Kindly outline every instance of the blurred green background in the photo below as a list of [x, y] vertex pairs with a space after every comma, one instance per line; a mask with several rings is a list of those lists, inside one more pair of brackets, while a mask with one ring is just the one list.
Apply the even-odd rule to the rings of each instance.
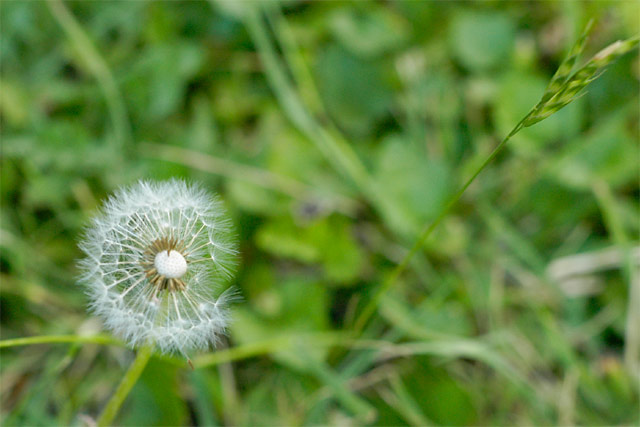
[[[78, 235], [102, 200], [116, 188], [141, 178], [189, 177], [223, 196], [239, 235], [242, 261], [235, 281], [244, 299], [235, 305], [230, 335], [221, 349], [194, 357], [195, 371], [179, 358], [154, 357], [116, 419], [120, 425], [550, 425], [630, 425], [639, 423], [638, 360], [640, 325], [629, 291], [640, 292], [638, 275], [639, 68], [637, 52], [623, 57], [587, 88], [589, 93], [548, 119], [519, 133], [473, 185], [382, 300], [374, 322], [361, 338], [349, 334], [365, 302], [404, 256], [422, 228], [539, 99], [549, 79], [590, 18], [596, 19], [585, 57], [617, 40], [638, 34], [640, 10], [637, 2], [262, 2], [260, 12], [245, 2], [102, 1], [86, 2], [4, 1], [0, 2], [0, 111], [2, 123], [1, 298], [2, 339], [42, 335], [91, 335], [101, 332], [100, 322], [86, 313], [84, 292], [75, 283]], [[66, 343], [2, 349], [2, 424], [7, 425], [79, 425], [100, 412], [134, 355], [120, 344]]]

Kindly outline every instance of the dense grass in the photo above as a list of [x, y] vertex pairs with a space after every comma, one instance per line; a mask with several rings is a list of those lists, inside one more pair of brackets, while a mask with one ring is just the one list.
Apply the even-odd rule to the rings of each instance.
[[[0, 111], [2, 122], [1, 231], [2, 425], [80, 425], [98, 417], [135, 354], [101, 330], [101, 323], [87, 314], [85, 297], [75, 283], [78, 235], [103, 198], [115, 189], [141, 178], [188, 177], [221, 194], [231, 212], [241, 247], [241, 266], [235, 282], [244, 299], [236, 304], [228, 340], [221, 349], [192, 356], [193, 370], [184, 359], [154, 355], [115, 419], [121, 425], [297, 425], [301, 424], [450, 425], [520, 425], [543, 424], [626, 425], [639, 423], [640, 286], [639, 217], [639, 64], [636, 50], [623, 56], [587, 87], [587, 93], [556, 113], [557, 108], [574, 94], [560, 78], [609, 44], [640, 32], [636, 2], [447, 3], [443, 2], [263, 2], [260, 11], [240, 2], [4, 2], [0, 3]], [[444, 216], [447, 204], [519, 122], [529, 126], [516, 133]], [[577, 40], [585, 51], [574, 67], [562, 62]], [[601, 72], [598, 56], [578, 77], [580, 83]], [[590, 18], [596, 18], [586, 45], [580, 37]], [[541, 98], [546, 103], [521, 122]]]

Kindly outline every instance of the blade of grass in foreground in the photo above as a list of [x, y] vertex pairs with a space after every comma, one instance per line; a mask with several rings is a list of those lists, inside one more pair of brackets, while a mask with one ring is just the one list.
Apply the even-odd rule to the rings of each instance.
[[425, 227], [411, 249], [377, 290], [361, 312], [354, 324], [355, 333], [360, 333], [371, 317], [375, 313], [383, 295], [392, 288], [396, 281], [408, 265], [411, 259], [423, 246], [426, 240], [449, 213], [476, 178], [488, 165], [504, 147], [509, 140], [524, 127], [528, 127], [541, 121], [558, 111], [580, 96], [583, 89], [600, 75], [605, 67], [622, 55], [637, 47], [639, 38], [635, 37], [624, 41], [617, 41], [599, 52], [584, 65], [572, 73], [574, 67], [578, 57], [582, 53], [591, 22], [586, 30], [570, 51], [551, 80], [540, 101], [532, 109], [495, 148], [488, 157], [458, 191], [453, 195], [434, 221]]
[[104, 95], [113, 128], [115, 142], [121, 151], [125, 151], [131, 140], [131, 129], [124, 100], [120, 93], [113, 75], [106, 62], [102, 57], [85, 31], [62, 0], [49, 0], [47, 4], [52, 14], [69, 38], [73, 46], [77, 51], [80, 59], [96, 79]]
[[8, 339], [0, 341], [0, 348], [4, 348], [38, 344], [61, 343], [87, 343], [123, 345], [124, 344], [109, 336], [105, 335], [82, 336], [76, 335], [50, 335], [48, 336], [41, 336], [25, 337], [12, 339]]

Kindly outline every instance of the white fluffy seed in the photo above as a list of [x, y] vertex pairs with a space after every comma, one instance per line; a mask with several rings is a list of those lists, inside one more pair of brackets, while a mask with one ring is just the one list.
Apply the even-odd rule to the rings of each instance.
[[158, 273], [166, 278], [173, 279], [182, 277], [187, 272], [187, 263], [184, 257], [177, 251], [173, 250], [168, 253], [167, 250], [163, 250], [155, 256], [154, 265]]

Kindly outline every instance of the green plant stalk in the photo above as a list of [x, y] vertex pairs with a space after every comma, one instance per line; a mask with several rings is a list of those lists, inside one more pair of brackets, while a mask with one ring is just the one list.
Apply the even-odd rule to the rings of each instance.
[[[134, 385], [135, 385], [147, 364], [154, 350], [155, 342], [150, 338], [145, 344], [140, 347], [135, 359], [123, 377], [115, 392], [112, 396], [100, 415], [97, 421], [97, 426], [102, 427], [111, 425], [113, 420], [117, 415], [122, 404], [129, 394]], [[160, 306], [160, 310], [156, 315], [154, 322], [155, 326], [159, 325], [165, 317], [169, 304], [169, 291], [165, 291], [165, 295], [162, 299]]]
[[153, 347], [150, 345], [144, 345], [138, 352], [136, 358], [122, 379], [116, 391], [112, 396], [99, 417], [97, 421], [97, 426], [102, 427], [111, 425], [121, 406], [124, 401], [144, 370], [153, 352]]
[[275, 337], [262, 341], [253, 342], [240, 345], [215, 352], [202, 355], [193, 360], [193, 365], [195, 369], [213, 366], [224, 363], [277, 352], [286, 349], [290, 349], [298, 342], [311, 343], [308, 345], [323, 347], [339, 346], [351, 341], [350, 334], [336, 333], [313, 333], [305, 334], [303, 333], [299, 335], [291, 335]]
[[427, 239], [454, 207], [467, 189], [474, 181], [479, 174], [485, 169], [504, 147], [509, 140], [523, 127], [523, 123], [530, 115], [526, 115], [513, 129], [494, 149], [469, 179], [465, 183], [449, 200], [445, 207], [439, 214], [434, 221], [424, 228], [417, 240], [403, 259], [394, 269], [382, 285], [376, 291], [356, 320], [354, 324], [354, 329], [357, 335], [360, 333], [368, 321], [375, 312], [380, 300], [391, 287], [406, 268], [413, 257], [422, 247]]
[[285, 194], [295, 199], [304, 200], [311, 195], [330, 200], [331, 205], [337, 210], [346, 215], [352, 215], [359, 207], [358, 201], [347, 196], [322, 191], [310, 185], [286, 176], [248, 165], [237, 163], [221, 158], [171, 145], [142, 142], [138, 144], [142, 155], [185, 165], [206, 172], [248, 182], [275, 191]]
[[20, 346], [39, 344], [58, 343], [88, 343], [103, 344], [110, 345], [108, 344], [124, 345], [121, 343], [106, 335], [83, 336], [73, 335], [52, 335], [48, 336], [38, 336], [10, 339], [0, 341], [0, 348], [6, 348]]

